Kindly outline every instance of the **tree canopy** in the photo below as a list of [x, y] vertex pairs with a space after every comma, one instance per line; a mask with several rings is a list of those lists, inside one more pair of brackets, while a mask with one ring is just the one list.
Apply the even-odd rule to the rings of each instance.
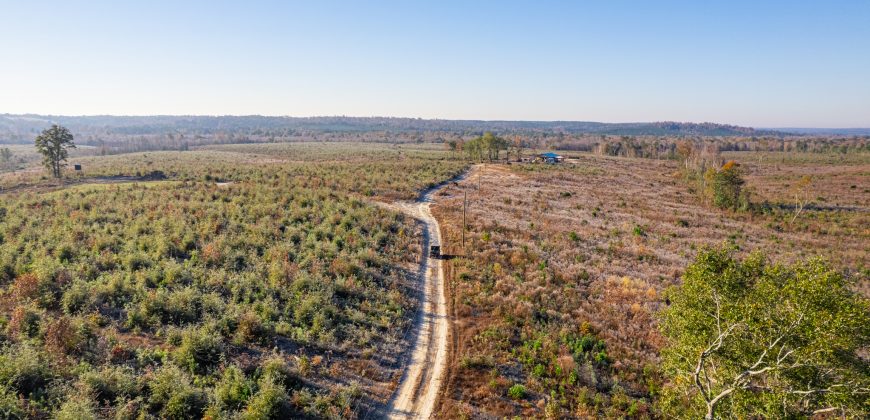
[[497, 136], [490, 132], [485, 132], [483, 135], [464, 143], [463, 148], [471, 159], [482, 160], [486, 157], [490, 161], [499, 159], [500, 150], [508, 150], [509, 142], [504, 138]]
[[759, 252], [741, 260], [735, 259], [731, 249], [704, 250], [687, 270], [682, 285], [669, 290], [670, 306], [662, 312], [661, 329], [668, 342], [662, 354], [664, 368], [669, 377], [659, 402], [663, 413], [669, 417], [708, 418], [781, 418], [827, 412], [859, 417], [870, 412], [870, 368], [865, 351], [870, 343], [870, 307], [868, 301], [850, 290], [850, 282], [819, 259], [815, 259], [791, 265], [771, 264]]
[[716, 207], [724, 209], [741, 210], [746, 210], [750, 207], [749, 192], [743, 188], [745, 181], [742, 177], [742, 171], [739, 164], [733, 161], [728, 161], [720, 168], [708, 168], [705, 177], [707, 189], [706, 193]]
[[67, 128], [55, 124], [43, 131], [35, 140], [35, 146], [39, 153], [43, 155], [43, 163], [55, 178], [60, 178], [62, 169], [68, 156], [68, 149], [75, 148], [73, 141], [73, 136]]

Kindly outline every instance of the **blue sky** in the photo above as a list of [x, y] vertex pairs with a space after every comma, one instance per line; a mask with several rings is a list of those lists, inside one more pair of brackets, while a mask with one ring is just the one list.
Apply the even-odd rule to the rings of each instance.
[[870, 127], [870, 1], [592, 1], [584, 2], [436, 1], [354, 2], [178, 1], [0, 1], [0, 113], [105, 114], [221, 114], [400, 116], [424, 118], [625, 121], [709, 121], [763, 127]]

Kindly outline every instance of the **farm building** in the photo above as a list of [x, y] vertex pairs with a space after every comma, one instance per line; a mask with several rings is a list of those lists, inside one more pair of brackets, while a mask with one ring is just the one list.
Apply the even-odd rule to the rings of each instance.
[[536, 161], [548, 163], [560, 163], [564, 161], [564, 156], [551, 152], [546, 152], [548, 153], [544, 153], [536, 155]]

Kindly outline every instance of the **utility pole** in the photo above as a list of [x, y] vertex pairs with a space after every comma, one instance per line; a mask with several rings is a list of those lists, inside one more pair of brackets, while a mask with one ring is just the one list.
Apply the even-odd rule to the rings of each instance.
[[485, 168], [485, 164], [483, 164], [480, 171], [479, 170], [478, 183], [478, 191], [482, 190], [481, 189], [481, 183], [482, 173]]
[[464, 195], [463, 216], [462, 237], [462, 241], [463, 255], [465, 252], [465, 237], [466, 225], [467, 203], [467, 191], [464, 191]]

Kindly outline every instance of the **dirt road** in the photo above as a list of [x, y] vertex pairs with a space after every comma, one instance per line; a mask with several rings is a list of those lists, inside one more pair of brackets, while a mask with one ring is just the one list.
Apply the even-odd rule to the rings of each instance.
[[[403, 212], [423, 222], [426, 227], [423, 240], [423, 252], [420, 272], [425, 273], [423, 304], [415, 322], [418, 331], [411, 356], [404, 374], [387, 410], [388, 417], [392, 419], [428, 419], [432, 415], [446, 370], [447, 358], [449, 322], [448, 323], [444, 281], [441, 260], [430, 258], [429, 245], [442, 244], [440, 229], [437, 221], [430, 212], [430, 202], [441, 187], [436, 187], [429, 190], [413, 203], [398, 203], [387, 205], [392, 208]], [[451, 181], [462, 179], [464, 175]]]

